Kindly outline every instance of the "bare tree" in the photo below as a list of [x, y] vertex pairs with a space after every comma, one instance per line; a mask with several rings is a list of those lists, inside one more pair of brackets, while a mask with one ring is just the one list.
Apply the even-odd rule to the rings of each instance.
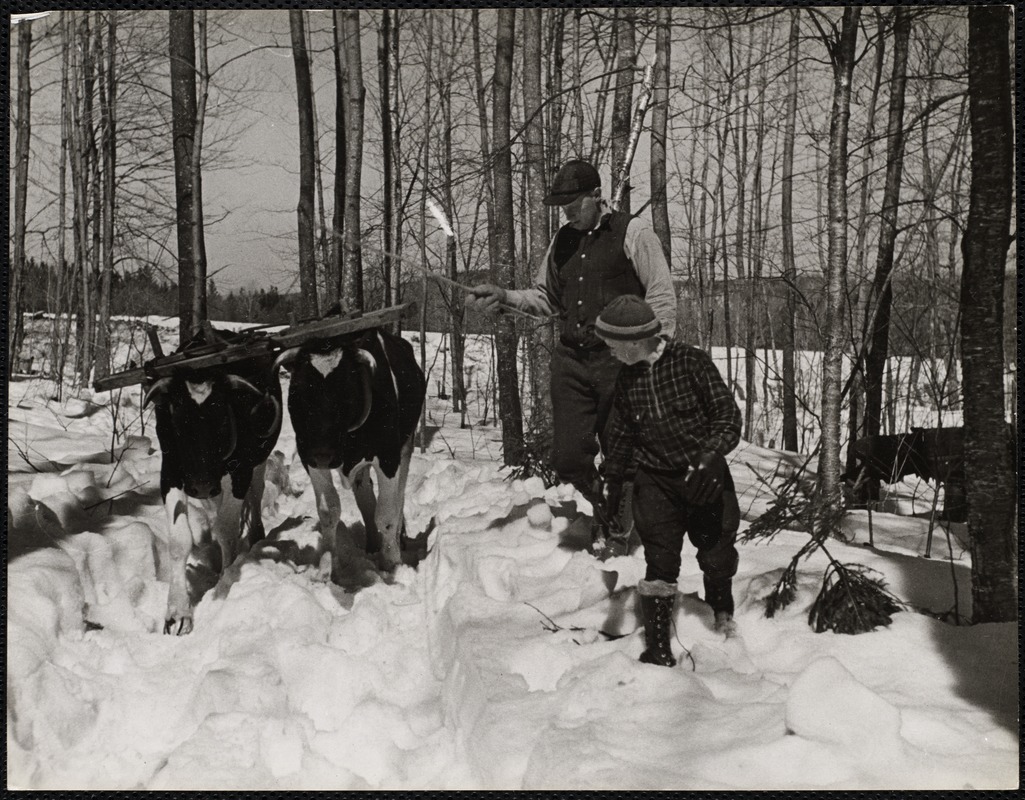
[[[545, 191], [544, 127], [542, 117], [541, 70], [542, 9], [524, 9], [523, 72], [523, 102], [526, 121], [524, 135], [525, 183], [528, 235], [525, 262], [530, 265], [530, 272], [534, 273], [543, 260], [550, 238], [548, 212], [542, 201]], [[553, 325], [545, 324], [530, 332], [527, 350], [531, 381], [531, 428], [535, 434], [545, 435], [551, 431], [550, 363], [553, 344]]]
[[656, 42], [656, 53], [653, 74], [652, 109], [652, 120], [650, 136], [650, 167], [651, 209], [653, 228], [661, 243], [671, 270], [672, 264], [672, 240], [668, 210], [666, 163], [666, 142], [669, 105], [669, 66], [671, 54], [671, 38], [672, 10], [668, 7], [660, 7], [655, 10]]
[[394, 159], [393, 146], [393, 120], [392, 105], [393, 99], [392, 76], [392, 9], [383, 8], [378, 33], [377, 55], [378, 59], [378, 78], [380, 86], [380, 108], [383, 160], [383, 207], [382, 216], [383, 266], [384, 306], [394, 304], [393, 273], [399, 268], [394, 256], [396, 233], [394, 222], [396, 193], [393, 172]]
[[839, 508], [841, 504], [840, 480], [840, 427], [844, 316], [843, 311], [847, 245], [848, 211], [847, 207], [848, 143], [852, 73], [855, 59], [860, 7], [844, 7], [840, 31], [824, 36], [833, 70], [833, 92], [830, 119], [828, 183], [828, 253], [825, 280], [826, 288], [825, 337], [823, 358], [821, 446], [818, 473], [818, 486], [821, 502], [827, 508]]
[[342, 271], [343, 290], [341, 294], [348, 302], [350, 309], [360, 311], [364, 309], [361, 233], [361, 176], [363, 160], [363, 139], [365, 96], [361, 49], [360, 12], [354, 8], [341, 9], [342, 54], [345, 76], [345, 121], [346, 131], [345, 200]]
[[864, 373], [865, 393], [865, 416], [862, 435], [877, 435], [881, 428], [884, 371], [889, 353], [889, 330], [893, 298], [892, 277], [896, 239], [898, 232], [897, 216], [900, 200], [905, 138], [904, 121], [905, 88], [907, 80], [908, 41], [910, 36], [911, 22], [907, 9], [899, 6], [895, 9], [893, 58], [887, 128], [886, 173], [880, 217], [880, 231], [870, 303], [866, 311], [866, 328], [870, 333], [870, 344], [866, 353]]
[[297, 205], [298, 230], [299, 278], [302, 315], [307, 318], [319, 316], [316, 273], [314, 143], [313, 92], [309, 57], [306, 41], [304, 11], [292, 9], [288, 12], [296, 82], [299, 128], [299, 197]]
[[[512, 64], [515, 29], [515, 9], [503, 8], [497, 12], [497, 26], [492, 131], [494, 162], [495, 217], [493, 221], [492, 236], [496, 243], [492, 265], [493, 276], [499, 285], [514, 286], [515, 239], [513, 225], [512, 157], [510, 135]], [[496, 349], [498, 368], [499, 401], [503, 435], [503, 458], [506, 465], [513, 466], [521, 464], [523, 459], [523, 437], [522, 412], [519, 394], [517, 362], [518, 338], [513, 322], [507, 317], [497, 322]]]
[[798, 67], [800, 32], [800, 8], [790, 10], [791, 20], [788, 42], [787, 91], [786, 117], [783, 143], [784, 147], [781, 184], [782, 248], [783, 273], [786, 296], [786, 318], [783, 325], [782, 368], [782, 436], [784, 449], [795, 452], [798, 448], [796, 402], [795, 334], [797, 307], [797, 275], [794, 250], [793, 211], [793, 180], [798, 91]]
[[8, 374], [17, 369], [24, 331], [24, 326], [22, 314], [24, 293], [26, 217], [31, 129], [31, 97], [30, 66], [32, 35], [31, 21], [25, 20], [19, 24], [18, 32], [17, 77], [17, 118], [15, 124], [16, 133], [14, 157], [14, 188], [13, 253], [8, 291]]
[[110, 317], [111, 309], [111, 287], [114, 271], [114, 238], [115, 192], [116, 188], [115, 171], [117, 147], [116, 128], [117, 115], [116, 104], [115, 56], [117, 39], [116, 11], [106, 11], [107, 23], [107, 39], [105, 61], [101, 60], [99, 88], [102, 167], [103, 182], [100, 191], [102, 202], [101, 224], [102, 267], [99, 279], [99, 293], [95, 365], [95, 378], [102, 378], [109, 374], [111, 367]]
[[172, 131], [174, 156], [178, 259], [179, 315], [179, 335], [182, 342], [189, 340], [198, 329], [201, 321], [195, 303], [196, 260], [201, 256], [195, 250], [193, 206], [198, 200], [192, 172], [194, 140], [197, 118], [196, 71], [194, 20], [193, 10], [170, 10], [169, 15], [169, 44], [172, 114]]
[[[633, 90], [637, 61], [635, 25], [631, 10], [615, 9], [614, 14], [614, 33], [617, 70], [616, 74], [611, 129], [611, 153], [613, 178], [611, 192], [613, 196], [620, 195], [619, 210], [630, 213], [630, 189], [628, 172], [620, 178], [621, 166], [626, 162], [633, 106]], [[618, 186], [621, 180], [625, 186]]]
[[1009, 9], [1000, 5], [969, 8], [968, 61], [971, 128], [972, 171], [967, 229], [961, 245], [964, 259], [961, 299], [963, 320], [961, 342], [964, 383], [965, 464], [969, 532], [972, 556], [973, 622], [1011, 621], [1017, 618], [1015, 478], [1004, 408], [1003, 341], [1004, 285], [1013, 195], [1014, 154], [1009, 44], [1010, 38]]
[[340, 9], [333, 9], [332, 14], [332, 24], [333, 38], [332, 47], [334, 66], [335, 88], [335, 166], [333, 195], [332, 232], [329, 260], [326, 270], [327, 274], [327, 282], [333, 294], [333, 300], [348, 303], [348, 299], [343, 299], [342, 280], [343, 243], [345, 220], [345, 207], [346, 143], [346, 90], [345, 67], [343, 59], [343, 26]]

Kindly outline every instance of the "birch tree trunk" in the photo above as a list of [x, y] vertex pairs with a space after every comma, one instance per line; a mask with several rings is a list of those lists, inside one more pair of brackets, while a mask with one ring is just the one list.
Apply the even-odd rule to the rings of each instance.
[[839, 509], [842, 503], [840, 487], [840, 426], [842, 369], [844, 338], [844, 292], [847, 251], [848, 210], [847, 206], [848, 142], [852, 74], [854, 65], [860, 7], [844, 7], [841, 31], [835, 41], [827, 41], [833, 69], [833, 94], [830, 123], [827, 211], [828, 233], [826, 283], [825, 341], [823, 358], [821, 446], [818, 473], [818, 486], [821, 502], [826, 508]]
[[351, 310], [362, 312], [365, 308], [361, 248], [361, 178], [363, 158], [363, 141], [365, 92], [362, 75], [360, 12], [354, 8], [346, 8], [341, 11], [343, 41], [342, 56], [345, 65], [346, 107], [345, 217], [344, 222], [342, 271], [344, 286], [344, 295], [349, 301]]
[[12, 221], [13, 235], [13, 250], [8, 291], [8, 375], [17, 370], [24, 333], [23, 310], [25, 263], [26, 214], [31, 131], [31, 95], [30, 66], [32, 35], [31, 21], [25, 20], [18, 25], [17, 80], [17, 111], [14, 159], [14, 217]]
[[[494, 163], [495, 215], [492, 237], [496, 243], [492, 268], [496, 284], [514, 287], [515, 236], [513, 226], [513, 196], [510, 127], [512, 67], [515, 31], [515, 9], [503, 8], [497, 11], [497, 25], [492, 132]], [[508, 315], [496, 322], [496, 355], [498, 372], [499, 402], [503, 441], [503, 459], [507, 466], [517, 466], [523, 462], [523, 435], [522, 412], [518, 388], [518, 370], [517, 363], [518, 337], [513, 321]]]
[[[543, 261], [550, 239], [548, 208], [542, 202], [545, 192], [545, 157], [544, 150], [541, 78], [542, 8], [523, 9], [524, 24], [523, 45], [523, 102], [525, 119], [524, 147], [526, 182], [525, 187], [528, 222], [528, 235], [525, 260], [531, 277]], [[554, 343], [553, 324], [548, 322], [531, 331], [527, 349], [531, 383], [531, 416], [530, 429], [535, 434], [550, 434], [551, 426], [550, 363]]]
[[632, 17], [626, 16], [634, 11], [629, 9], [616, 9], [614, 20], [614, 35], [616, 50], [616, 72], [611, 131], [611, 161], [612, 183], [609, 196], [620, 194], [619, 210], [630, 213], [630, 184], [628, 171], [622, 178], [624, 185], [620, 190], [619, 173], [626, 160], [630, 132], [633, 103], [633, 87], [635, 79], [637, 58], [635, 26]]
[[341, 11], [335, 8], [332, 13], [333, 29], [333, 53], [335, 77], [335, 166], [333, 196], [332, 232], [330, 247], [329, 263], [326, 270], [328, 285], [333, 289], [333, 302], [349, 303], [344, 297], [342, 279], [342, 258], [345, 217], [346, 132], [346, 83], [344, 62], [342, 57], [343, 43]]
[[[301, 314], [305, 319], [319, 316], [316, 275], [314, 134], [312, 96], [313, 91], [309, 59], [306, 43], [304, 10], [289, 10], [289, 19], [293, 60], [296, 79], [299, 137], [299, 196], [297, 205], [299, 273]], [[341, 294], [347, 300], [352, 300], [348, 294]]]
[[1004, 409], [1005, 397], [1003, 366], [1003, 292], [1013, 199], [1014, 151], [1009, 47], [1010, 27], [1008, 7], [981, 6], [969, 8], [968, 73], [970, 102], [972, 171], [967, 229], [961, 244], [964, 261], [961, 291], [966, 493], [972, 561], [973, 623], [1009, 621], [1017, 619], [1015, 472]]

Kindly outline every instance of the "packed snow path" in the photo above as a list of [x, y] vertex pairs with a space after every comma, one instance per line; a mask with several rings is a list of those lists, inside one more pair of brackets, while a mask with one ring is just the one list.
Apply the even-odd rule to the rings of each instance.
[[[429, 554], [415, 569], [405, 565], [386, 583], [355, 553], [340, 586], [326, 581], [316, 568], [313, 493], [295, 455], [287, 419], [269, 479], [264, 520], [274, 542], [234, 566], [197, 606], [194, 633], [177, 639], [160, 632], [167, 587], [157, 578], [164, 533], [157, 483], [159, 456], [145, 437], [126, 438], [110, 452], [110, 401], [57, 403], [16, 384], [10, 415], [10, 474], [7, 659], [8, 786], [49, 789], [723, 789], [1009, 788], [1018, 783], [1016, 628], [1012, 625], [955, 627], [914, 611], [897, 614], [891, 627], [858, 636], [812, 633], [806, 610], [818, 589], [823, 561], [804, 564], [799, 597], [782, 615], [765, 619], [762, 601], [804, 536], [786, 532], [768, 544], [744, 544], [735, 589], [740, 638], [726, 640], [713, 632], [692, 550], [686, 546], [675, 620], [677, 667], [670, 670], [637, 662], [643, 644], [634, 588], [644, 569], [641, 553], [600, 564], [583, 550], [588, 528], [579, 498], [536, 481], [512, 481], [493, 460], [466, 458], [451, 431], [413, 461], [406, 507], [410, 533], [429, 531]], [[851, 544], [835, 544], [834, 556], [879, 569], [896, 595], [916, 606], [943, 612], [953, 605], [952, 569], [958, 580], [961, 613], [968, 613], [968, 560], [955, 539], [951, 564], [943, 531], [937, 531], [932, 560], [923, 559], [924, 521], [878, 513], [874, 520], [875, 548], [865, 548], [866, 527], [855, 517]], [[759, 488], [774, 454], [745, 445], [732, 462], [749, 515], [765, 503]], [[343, 521], [357, 528], [355, 504], [343, 496]], [[55, 546], [18, 549], [33, 536]]]

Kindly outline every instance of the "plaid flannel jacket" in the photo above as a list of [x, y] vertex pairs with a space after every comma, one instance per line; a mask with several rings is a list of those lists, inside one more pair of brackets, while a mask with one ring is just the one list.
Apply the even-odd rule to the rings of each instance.
[[684, 471], [704, 453], [712, 451], [725, 455], [735, 448], [740, 438], [742, 419], [739, 407], [710, 356], [702, 350], [670, 339], [659, 359], [652, 366], [645, 363], [624, 366], [617, 381], [607, 440], [609, 447], [605, 462], [606, 479], [610, 482], [622, 481], [640, 466], [662, 471]]

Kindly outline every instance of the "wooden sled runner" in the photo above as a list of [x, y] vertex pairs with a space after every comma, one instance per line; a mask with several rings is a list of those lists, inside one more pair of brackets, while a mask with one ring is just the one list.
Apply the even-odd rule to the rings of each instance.
[[112, 374], [93, 383], [94, 389], [99, 392], [140, 384], [163, 377], [169, 377], [178, 369], [199, 369], [228, 364], [267, 354], [275, 354], [288, 348], [298, 346], [315, 339], [328, 338], [390, 324], [416, 312], [416, 302], [408, 303], [362, 314], [339, 316], [301, 322], [274, 333], [259, 328], [242, 331], [236, 341], [207, 344], [179, 353], [163, 356], [154, 331], [150, 331], [150, 342], [156, 355], [140, 367]]

